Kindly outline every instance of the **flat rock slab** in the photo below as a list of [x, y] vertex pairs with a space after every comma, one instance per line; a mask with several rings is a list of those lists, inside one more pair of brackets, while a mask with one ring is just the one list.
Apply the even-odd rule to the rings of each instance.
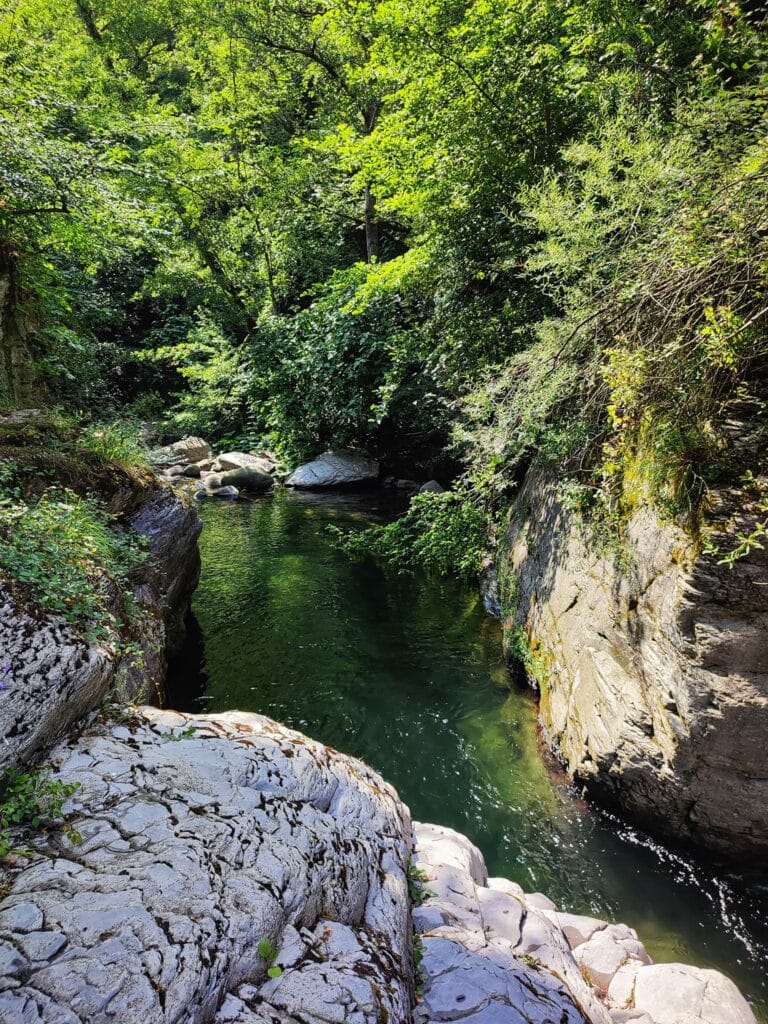
[[[411, 935], [405, 870], [410, 850], [410, 819], [394, 791], [366, 766], [257, 715], [186, 716], [145, 707], [128, 724], [94, 723], [76, 740], [53, 750], [58, 777], [82, 784], [70, 806], [83, 841], [75, 846], [60, 829], [39, 838], [38, 857], [7, 876], [0, 908], [0, 1022], [184, 1024], [255, 1020], [353, 1021], [357, 1024], [408, 1021], [412, 1005]], [[268, 939], [284, 971], [272, 980], [257, 945]]]
[[298, 467], [285, 481], [286, 486], [304, 489], [316, 489], [361, 486], [377, 482], [379, 475], [379, 463], [364, 453], [343, 451], [341, 452], [326, 452], [313, 461]]

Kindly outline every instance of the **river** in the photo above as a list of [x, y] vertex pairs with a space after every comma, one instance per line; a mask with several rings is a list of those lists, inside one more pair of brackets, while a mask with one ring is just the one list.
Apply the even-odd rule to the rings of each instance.
[[719, 868], [698, 855], [654, 842], [628, 825], [585, 804], [542, 755], [531, 693], [512, 687], [502, 659], [500, 625], [485, 614], [475, 589], [455, 581], [394, 574], [369, 561], [353, 562], [334, 547], [326, 525], [358, 526], [390, 516], [392, 497], [381, 491], [363, 495], [280, 492], [245, 503], [202, 503], [202, 579], [193, 602], [194, 619], [188, 643], [170, 676], [170, 700], [186, 710], [250, 710], [260, 712], [366, 761], [396, 786], [415, 818], [449, 825], [467, 834], [483, 851], [490, 871], [550, 896], [561, 908], [628, 923], [636, 928], [654, 959], [716, 967], [732, 977], [754, 1004], [760, 1021], [768, 1023], [768, 881]]

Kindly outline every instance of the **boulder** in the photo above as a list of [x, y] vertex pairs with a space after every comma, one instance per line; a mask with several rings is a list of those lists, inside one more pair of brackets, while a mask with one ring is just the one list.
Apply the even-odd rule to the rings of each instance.
[[550, 899], [539, 893], [526, 894], [518, 884], [500, 878], [488, 878], [481, 853], [465, 837], [449, 829], [414, 822], [413, 863], [423, 874], [420, 903], [413, 910], [413, 921], [424, 950], [421, 967], [424, 995], [414, 1014], [415, 1024], [523, 1024], [755, 1024], [754, 1016], [738, 990], [722, 973], [674, 964], [653, 965], [635, 931], [627, 926], [559, 912]]
[[249, 453], [237, 452], [229, 452], [217, 456], [210, 467], [215, 472], [221, 472], [246, 468], [254, 469], [263, 474], [272, 474], [276, 468], [276, 462], [270, 458]]
[[208, 443], [198, 437], [187, 437], [167, 446], [152, 451], [149, 456], [149, 461], [152, 466], [159, 469], [179, 464], [183, 466], [206, 459], [212, 458], [212, 451]]
[[[58, 779], [81, 784], [69, 805], [83, 840], [77, 845], [59, 828], [40, 835], [35, 857], [8, 877], [0, 899], [0, 1023], [67, 1024], [71, 1022], [142, 1024], [230, 1024], [234, 1021], [376, 1024], [377, 1020], [403, 1024], [410, 1020], [412, 984], [411, 930], [407, 891], [407, 862], [411, 843], [409, 814], [392, 788], [366, 766], [257, 715], [186, 716], [142, 707], [124, 724], [92, 722], [78, 738], [53, 750]], [[267, 942], [281, 976], [268, 977], [273, 958], [258, 951]]]
[[[719, 972], [680, 964], [654, 964], [639, 967], [634, 971], [631, 984], [621, 989], [621, 994], [628, 992], [626, 1005], [636, 1011], [647, 1014], [654, 1024], [695, 1024], [699, 1021], [705, 1021], [709, 1024], [754, 1024], [755, 1018], [748, 1004], [733, 982]], [[612, 987], [611, 996], [618, 995], [618, 991]]]
[[271, 490], [274, 486], [274, 478], [255, 467], [246, 466], [240, 468], [229, 470], [219, 474], [214, 474], [206, 479], [206, 486], [210, 486], [209, 480], [219, 480], [219, 486], [234, 486], [247, 492], [262, 493]]
[[304, 489], [317, 489], [351, 487], [368, 485], [378, 481], [379, 471], [379, 463], [366, 454], [352, 451], [325, 452], [312, 462], [300, 466], [286, 479], [286, 486]]
[[419, 486], [418, 493], [444, 493], [444, 489], [438, 482], [433, 479]]
[[184, 468], [183, 475], [188, 478], [199, 479], [201, 475], [201, 466], [197, 463], [193, 463]]

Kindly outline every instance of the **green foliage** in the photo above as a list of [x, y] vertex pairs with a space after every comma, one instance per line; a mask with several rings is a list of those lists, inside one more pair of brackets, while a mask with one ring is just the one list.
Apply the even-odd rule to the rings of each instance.
[[396, 520], [384, 526], [376, 526], [354, 533], [346, 533], [334, 528], [340, 546], [350, 554], [358, 557], [371, 556], [402, 573], [418, 567], [430, 572], [452, 574], [471, 579], [479, 575], [487, 545], [487, 529], [485, 515], [465, 496], [450, 492], [438, 493], [427, 492], [413, 497], [406, 512]]
[[407, 864], [407, 877], [409, 898], [412, 906], [420, 906], [429, 895], [429, 893], [424, 884], [428, 881], [428, 875], [426, 871], [418, 866], [409, 858]]
[[522, 665], [528, 678], [542, 692], [547, 685], [549, 673], [549, 663], [545, 653], [532, 643], [530, 637], [523, 627], [518, 626], [505, 633], [505, 648], [508, 656]]
[[279, 953], [268, 938], [262, 938], [258, 943], [257, 948], [258, 952], [261, 957], [267, 964], [267, 975], [271, 978], [278, 978], [283, 974], [282, 969], [274, 963]]
[[[144, 555], [139, 539], [123, 531], [96, 499], [80, 497], [72, 491], [50, 488], [35, 500], [26, 500], [16, 495], [7, 495], [0, 500], [0, 568], [25, 588], [32, 600], [60, 621], [74, 627], [88, 643], [101, 641], [116, 644], [124, 622], [115, 611], [120, 587], [125, 587], [130, 573]], [[126, 591], [123, 597], [124, 615], [130, 618], [137, 613]]]
[[[52, 779], [48, 770], [25, 772], [7, 769], [0, 781], [0, 860], [14, 853], [13, 830], [27, 828], [38, 831], [45, 821], [51, 821], [62, 817], [64, 802], [78, 790], [80, 783], [64, 783], [57, 779]], [[73, 840], [77, 841], [79, 833], [72, 829]]]
[[12, 323], [31, 339], [28, 372], [69, 406], [120, 406], [150, 392], [170, 409], [169, 430], [267, 442], [293, 460], [348, 443], [418, 464], [449, 446], [477, 506], [502, 508], [532, 458], [563, 468], [593, 495], [592, 510], [619, 527], [641, 501], [695, 524], [705, 491], [733, 462], [723, 430], [726, 406], [766, 358], [766, 37], [761, 5], [711, 0], [530, 1], [416, 5], [405, 0], [279, 5], [263, 0], [200, 0], [181, 9], [167, 0], [151, 0], [135, 10], [121, 1], [20, 0], [0, 16], [0, 275], [12, 283]]
[[116, 463], [126, 468], [135, 468], [147, 465], [148, 448], [140, 437], [138, 424], [130, 420], [124, 420], [94, 424], [82, 430], [77, 439], [77, 448], [83, 451], [93, 452], [108, 461]]

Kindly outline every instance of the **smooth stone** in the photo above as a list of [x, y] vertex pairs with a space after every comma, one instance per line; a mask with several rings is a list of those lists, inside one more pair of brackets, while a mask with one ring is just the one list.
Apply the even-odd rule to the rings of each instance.
[[656, 964], [639, 968], [635, 977], [633, 996], [634, 1008], [645, 1011], [656, 1024], [676, 1024], [680, 1021], [701, 1021], [707, 1024], [755, 1024], [755, 1018], [747, 1002], [732, 981], [719, 972], [678, 964]]
[[217, 456], [211, 465], [211, 469], [215, 472], [225, 472], [229, 470], [245, 469], [247, 468], [256, 470], [263, 474], [270, 475], [276, 468], [276, 462], [269, 458], [250, 453], [238, 452], [227, 452]]
[[379, 463], [366, 454], [352, 451], [325, 452], [314, 460], [297, 468], [285, 481], [286, 486], [307, 489], [360, 486], [377, 482], [379, 475]]

